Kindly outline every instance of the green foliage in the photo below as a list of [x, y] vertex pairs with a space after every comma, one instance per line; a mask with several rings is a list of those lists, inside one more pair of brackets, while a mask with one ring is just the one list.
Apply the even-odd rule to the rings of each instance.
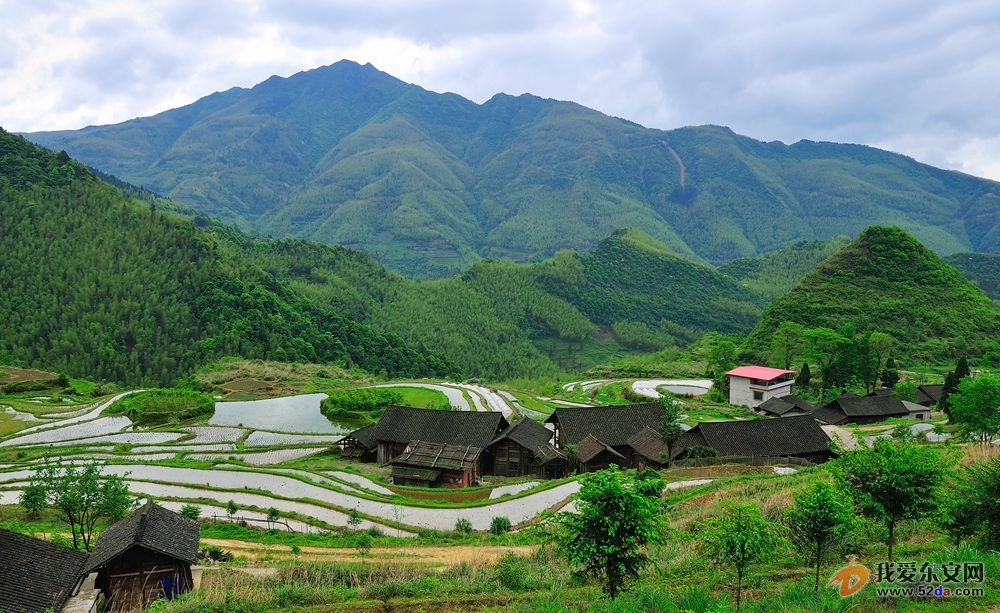
[[797, 493], [794, 497], [792, 506], [785, 510], [784, 520], [791, 533], [792, 537], [813, 560], [815, 569], [814, 584], [814, 591], [818, 592], [820, 567], [825, 552], [840, 539], [851, 526], [854, 518], [850, 500], [823, 480], [814, 484], [811, 489]]
[[681, 411], [679, 405], [669, 398], [660, 398], [664, 413], [659, 428], [659, 432], [664, 443], [668, 449], [668, 463], [673, 454], [672, 453], [674, 445], [680, 440], [684, 432], [681, 427], [680, 420]]
[[123, 476], [104, 474], [102, 465], [92, 461], [78, 464], [65, 464], [60, 460], [53, 462], [46, 462], [37, 468], [32, 476], [28, 489], [32, 492], [27, 500], [22, 496], [21, 504], [29, 503], [31, 510], [38, 512], [43, 493], [46, 505], [55, 509], [70, 526], [74, 548], [90, 549], [94, 529], [99, 519], [106, 518], [116, 521], [122, 518], [134, 507], [136, 502]]
[[803, 363], [803, 364], [796, 378], [796, 385], [807, 390], [812, 380], [811, 370], [808, 363]]
[[967, 486], [958, 491], [965, 494], [956, 500], [955, 506], [964, 513], [972, 510], [972, 517], [960, 517], [962, 532], [965, 535], [981, 525], [985, 528], [981, 539], [983, 546], [990, 550], [996, 551], [1000, 550], [1000, 457], [993, 458], [974, 464], [968, 468]]
[[226, 511], [227, 515], [231, 518], [235, 516], [239, 511], [239, 506], [234, 500], [230, 499], [226, 505]]
[[461, 534], [469, 534], [472, 532], [473, 528], [471, 521], [467, 518], [457, 518], [455, 526], [455, 531]]
[[916, 402], [916, 386], [910, 381], [898, 381], [893, 387], [894, 394], [900, 399], [912, 402]]
[[323, 414], [332, 419], [357, 419], [362, 418], [377, 419], [388, 405], [402, 405], [403, 398], [400, 392], [387, 388], [361, 388], [363, 389], [341, 390], [328, 392], [328, 398], [321, 401], [320, 409]]
[[495, 536], [499, 536], [510, 531], [513, 528], [509, 518], [502, 516], [498, 516], [491, 519], [490, 528], [490, 532]]
[[993, 182], [926, 166], [906, 157], [867, 147], [803, 141], [792, 145], [755, 141], [714, 125], [665, 131], [649, 129], [567, 102], [500, 94], [480, 105], [451, 94], [437, 94], [402, 82], [373, 68], [346, 61], [247, 89], [233, 88], [181, 108], [117, 125], [32, 135], [39, 143], [77, 155], [86, 163], [190, 205], [199, 212], [250, 225], [262, 233], [357, 246], [386, 264], [411, 276], [447, 277], [470, 266], [478, 257], [544, 258], [561, 249], [587, 250], [619, 227], [640, 227], [683, 257], [718, 262], [770, 252], [798, 240], [849, 234], [874, 223], [897, 222], [940, 251], [993, 250], [996, 205]]
[[996, 301], [1000, 301], [1000, 255], [993, 253], [957, 253], [943, 257], [944, 261], [953, 266], [967, 278], [972, 281], [988, 296]]
[[701, 458], [718, 457], [719, 454], [717, 450], [707, 445], [695, 445], [687, 448], [687, 458]]
[[[775, 332], [783, 322], [795, 322], [808, 328], [834, 330], [850, 323], [859, 335], [875, 331], [889, 334], [899, 344], [896, 353], [917, 361], [932, 361], [947, 359], [961, 351], [981, 352], [984, 341], [1000, 333], [1000, 312], [982, 292], [918, 241], [899, 227], [869, 227], [847, 246], [820, 264], [792, 290], [772, 303], [743, 346], [743, 354], [759, 357], [769, 349]], [[820, 365], [825, 373], [829, 365], [814, 354], [809, 360]], [[820, 351], [831, 358], [832, 352]]]
[[960, 425], [964, 436], [977, 439], [985, 443], [991, 442], [1000, 431], [1000, 376], [984, 374], [977, 378], [965, 377], [961, 379], [954, 394], [949, 397], [952, 421]]
[[814, 267], [850, 242], [848, 237], [841, 235], [826, 241], [800, 241], [778, 250], [751, 258], [739, 258], [726, 263], [719, 267], [719, 272], [731, 276], [762, 297], [765, 301], [770, 302], [792, 289]]
[[917, 519], [931, 514], [937, 507], [939, 489], [949, 469], [948, 462], [937, 449], [909, 441], [894, 441], [890, 439], [878, 439], [870, 446], [862, 444], [851, 450], [841, 450], [840, 456], [833, 464], [834, 474], [839, 485], [850, 494], [859, 511], [865, 516], [886, 526], [888, 534], [887, 540], [889, 561], [892, 561], [896, 527], [900, 521]]
[[198, 520], [201, 514], [201, 508], [196, 505], [189, 504], [185, 504], [179, 509], [179, 514], [189, 519], [194, 520]]
[[571, 565], [582, 567], [586, 574], [601, 578], [605, 592], [613, 599], [626, 584], [635, 579], [648, 560], [642, 546], [660, 541], [660, 496], [644, 495], [645, 488], [636, 487], [622, 479], [616, 466], [608, 470], [599, 471], [588, 476], [583, 480], [576, 502], [576, 512], [561, 515], [561, 525], [564, 535], [560, 540], [560, 544]]
[[737, 612], [740, 611], [743, 580], [749, 567], [766, 559], [780, 543], [775, 526], [761, 516], [757, 503], [729, 503], [721, 516], [709, 519], [707, 528], [701, 537], [706, 554], [717, 564], [732, 567], [737, 576], [736, 595]]
[[108, 412], [126, 414], [132, 421], [141, 425], [159, 424], [174, 421], [184, 420], [211, 415], [214, 411], [215, 399], [209, 394], [181, 389], [154, 389], [128, 395], [109, 407]]

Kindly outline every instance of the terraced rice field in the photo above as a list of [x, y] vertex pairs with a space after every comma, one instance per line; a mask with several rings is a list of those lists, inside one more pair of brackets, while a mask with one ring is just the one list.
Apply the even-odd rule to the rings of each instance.
[[185, 443], [192, 444], [234, 442], [242, 438], [247, 431], [242, 428], [207, 426], [194, 426], [181, 429], [195, 435], [193, 439], [184, 440]]
[[0, 442], [0, 446], [27, 445], [43, 445], [63, 441], [73, 441], [95, 437], [122, 430], [130, 426], [132, 422], [126, 417], [116, 416], [96, 419], [92, 421], [77, 423], [64, 427], [56, 427], [10, 438]]
[[326, 447], [316, 448], [284, 449], [259, 452], [243, 453], [190, 453], [185, 456], [192, 459], [208, 460], [229, 459], [242, 461], [255, 466], [273, 465], [321, 452], [326, 451]]
[[260, 431], [255, 431], [245, 440], [245, 445], [249, 447], [291, 445], [315, 443], [322, 443], [331, 445], [342, 438], [342, 435], [308, 435], [288, 434]]

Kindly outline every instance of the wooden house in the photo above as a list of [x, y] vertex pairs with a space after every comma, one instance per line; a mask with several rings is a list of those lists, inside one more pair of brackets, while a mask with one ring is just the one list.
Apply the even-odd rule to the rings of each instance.
[[[597, 442], [614, 450], [616, 454], [616, 464], [628, 466], [634, 450], [628, 445], [628, 439], [648, 426], [655, 430], [659, 428], [664, 414], [664, 409], [658, 402], [641, 404], [612, 406], [565, 408], [556, 409], [546, 422], [554, 425], [554, 439], [557, 448], [565, 451], [567, 445], [577, 445], [576, 456], [580, 459], [580, 444], [591, 435]], [[587, 444], [593, 450], [594, 442]], [[623, 464], [621, 458], [627, 459]]]
[[197, 560], [200, 530], [199, 523], [150, 502], [102, 532], [84, 568], [84, 573], [97, 572], [96, 586], [103, 591], [107, 599], [106, 611], [130, 611], [143, 609], [158, 598], [170, 599], [193, 588], [191, 567]]
[[631, 464], [640, 470], [649, 467], [660, 469], [669, 463], [669, 453], [668, 446], [664, 443], [660, 432], [647, 426], [627, 440], [628, 444], [634, 451], [633, 460]]
[[607, 469], [612, 465], [616, 465], [620, 467], [628, 467], [631, 460], [612, 446], [599, 440], [591, 434], [577, 443], [575, 453], [575, 461], [579, 472], [590, 472]]
[[88, 558], [87, 552], [70, 548], [17, 533], [0, 529], [0, 569], [2, 573], [0, 580], [0, 610], [4, 613], [44, 613], [48, 611], [61, 611], [66, 603], [76, 592], [85, 576], [84, 566]]
[[923, 385], [917, 386], [915, 396], [916, 403], [926, 407], [929, 407], [937, 404], [940, 398], [943, 388], [943, 384], [932, 384], [930, 385]]
[[784, 417], [808, 414], [812, 412], [814, 407], [808, 402], [794, 395], [790, 394], [782, 397], [774, 397], [760, 404], [756, 409], [760, 413], [769, 417]]
[[532, 419], [525, 417], [505, 428], [490, 444], [488, 450], [493, 458], [493, 474], [503, 476], [519, 476], [533, 474], [548, 478], [558, 478], [565, 476], [567, 468], [567, 457], [550, 443], [554, 433]]
[[378, 444], [374, 436], [374, 431], [377, 424], [372, 423], [352, 432], [343, 438], [336, 442], [341, 448], [341, 457], [346, 458], [353, 458], [368, 463], [377, 461], [378, 452]]
[[[509, 424], [500, 412], [483, 412], [422, 409], [410, 407], [388, 406], [369, 436], [376, 441], [376, 460], [381, 464], [387, 464], [403, 453], [412, 441], [460, 446], [471, 446], [484, 450]], [[492, 460], [488, 452], [480, 453], [477, 474], [483, 474], [492, 470]]]
[[830, 439], [810, 414], [792, 417], [723, 422], [702, 422], [683, 435], [674, 451], [674, 459], [687, 458], [687, 451], [693, 446], [706, 446], [716, 450], [720, 459], [728, 459], [736, 462], [757, 463], [787, 457], [794, 457], [813, 463], [822, 463], [832, 458], [834, 454], [830, 448]]
[[437, 486], [453, 488], [470, 487], [476, 485], [479, 478], [478, 467], [482, 449], [478, 447], [419, 441], [412, 441], [399, 456], [393, 459], [391, 477], [394, 484], [419, 487], [432, 487]]
[[910, 417], [910, 412], [900, 399], [893, 394], [860, 397], [850, 393], [845, 393], [838, 398], [815, 409], [811, 415], [822, 423], [832, 425], [839, 425], [847, 423], [856, 424], [865, 424], [881, 422], [892, 417]]

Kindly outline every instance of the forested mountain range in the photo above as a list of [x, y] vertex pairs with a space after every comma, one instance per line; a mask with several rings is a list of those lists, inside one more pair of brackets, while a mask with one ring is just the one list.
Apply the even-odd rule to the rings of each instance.
[[567, 102], [501, 94], [480, 105], [453, 94], [438, 94], [403, 82], [371, 67], [345, 61], [285, 78], [273, 77], [250, 89], [234, 88], [167, 112], [114, 125], [27, 135], [52, 150], [64, 149], [84, 163], [192, 206], [196, 211], [267, 234], [358, 247], [395, 270], [414, 277], [439, 277], [466, 270], [481, 257], [507, 257], [517, 261], [539, 261], [565, 248], [586, 252], [622, 227], [637, 227], [688, 260], [717, 263], [768, 253], [798, 241], [854, 236], [872, 223], [900, 226], [937, 252], [1000, 252], [1000, 183], [922, 165], [909, 158], [868, 147], [803, 141], [791, 145], [761, 142], [712, 125], [665, 131], [650, 129]]
[[677, 255], [663, 244], [634, 228], [615, 232], [588, 254], [562, 251], [536, 265], [481, 259], [462, 275], [431, 281], [409, 280], [356, 250], [293, 239], [269, 240], [251, 237], [233, 228], [174, 213], [176, 204], [126, 184], [111, 185], [62, 152], [53, 154], [0, 129], [0, 283], [0, 360], [134, 385], [170, 384], [207, 362], [229, 355], [284, 361], [335, 362], [390, 376], [476, 376], [497, 379], [551, 374], [586, 367], [614, 355], [686, 342], [706, 331], [748, 332], [757, 321], [763, 300], [728, 277]]
[[875, 226], [865, 230], [857, 238], [815, 267], [790, 291], [771, 303], [743, 346], [744, 358], [760, 360], [766, 356], [771, 347], [773, 335], [783, 322], [792, 322], [805, 327], [838, 329], [846, 324], [858, 333], [877, 331], [891, 335], [897, 344], [897, 355], [927, 363], [953, 360], [957, 355], [981, 350], [984, 343], [1000, 336], [1000, 312], [987, 296], [957, 270], [900, 228]]
[[132, 385], [171, 384], [205, 362], [229, 355], [284, 361], [349, 362], [371, 371], [401, 376], [450, 376], [458, 369], [438, 353], [412, 347], [395, 335], [313, 303], [241, 257], [224, 235], [199, 230], [187, 219], [158, 210], [155, 205], [133, 199], [100, 179], [62, 152], [56, 155], [0, 130], [0, 300], [0, 360]]

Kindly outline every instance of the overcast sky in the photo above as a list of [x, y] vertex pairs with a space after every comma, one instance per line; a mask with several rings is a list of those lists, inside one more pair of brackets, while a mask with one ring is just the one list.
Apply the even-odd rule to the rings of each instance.
[[275, 74], [285, 76], [347, 58], [367, 64], [434, 91], [451, 91], [481, 103], [497, 92], [532, 94], [577, 102], [609, 114], [661, 129], [709, 123], [724, 125], [751, 137], [790, 143], [802, 139], [863, 143], [905, 153], [925, 162], [1000, 180], [1000, 1], [918, 0], [809, 2], [801, 0], [722, 1], [624, 0], [617, 2], [538, 0], [345, 0], [73, 0], [0, 0], [0, 125], [11, 131], [72, 129], [153, 114], [233, 86], [249, 87]]

